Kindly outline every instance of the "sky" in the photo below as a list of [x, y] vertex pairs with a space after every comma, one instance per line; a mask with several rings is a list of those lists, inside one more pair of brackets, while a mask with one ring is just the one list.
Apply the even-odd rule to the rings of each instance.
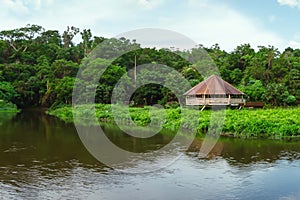
[[36, 24], [44, 27], [45, 29], [58, 30], [62, 33], [69, 26], [74, 26], [82, 29], [91, 29], [93, 35], [102, 36], [110, 38], [125, 32], [142, 28], [157, 28], [166, 29], [180, 33], [188, 37], [197, 43], [209, 47], [217, 43], [226, 51], [232, 51], [239, 45], [249, 43], [252, 47], [272, 45], [282, 51], [287, 47], [300, 48], [300, 0], [205, 0], [87, 0], [83, 1], [75, 0], [0, 0], [0, 30], [8, 30], [23, 27], [29, 24]]

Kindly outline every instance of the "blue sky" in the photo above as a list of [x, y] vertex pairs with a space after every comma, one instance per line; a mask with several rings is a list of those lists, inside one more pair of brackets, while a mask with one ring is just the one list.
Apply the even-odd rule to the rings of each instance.
[[162, 28], [172, 30], [178, 32], [187, 36], [197, 43], [209, 47], [218, 42], [222, 49], [232, 51], [237, 45], [249, 43], [255, 48], [259, 45], [273, 45], [283, 51], [287, 47], [300, 48], [300, 0], [253, 0], [249, 1], [235, 0], [87, 0], [83, 1], [71, 0], [66, 1], [54, 0], [0, 0], [1, 13], [0, 14], [0, 30], [18, 28], [30, 24], [38, 24], [48, 29], [52, 29], [61, 31], [65, 30], [67, 26], [75, 26], [81, 29], [90, 28], [94, 35], [112, 37], [124, 32], [140, 28]]

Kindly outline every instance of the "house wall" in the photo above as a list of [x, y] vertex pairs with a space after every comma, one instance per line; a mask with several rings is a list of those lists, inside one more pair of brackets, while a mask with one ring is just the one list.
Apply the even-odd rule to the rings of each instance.
[[187, 95], [186, 100], [186, 105], [223, 105], [240, 104], [244, 104], [245, 102], [243, 98], [206, 98], [188, 97]]

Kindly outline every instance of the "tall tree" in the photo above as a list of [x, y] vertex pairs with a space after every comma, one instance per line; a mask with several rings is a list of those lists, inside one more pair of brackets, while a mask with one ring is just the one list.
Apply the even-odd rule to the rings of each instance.
[[67, 30], [66, 29], [63, 33], [63, 47], [65, 48], [69, 48], [67, 47], [73, 46], [73, 41], [72, 43], [73, 38], [79, 33], [80, 29], [73, 26], [69, 27], [68, 25]]
[[87, 57], [90, 51], [91, 51], [92, 45], [92, 34], [90, 29], [85, 29], [80, 33], [82, 37], [82, 43], [84, 51], [84, 57]]
[[265, 75], [267, 80], [271, 79], [270, 78], [270, 71], [272, 68], [274, 61], [280, 54], [279, 50], [273, 46], [269, 46], [271, 45], [267, 46], [269, 47], [259, 46], [259, 49], [258, 54], [264, 58], [265, 60]]

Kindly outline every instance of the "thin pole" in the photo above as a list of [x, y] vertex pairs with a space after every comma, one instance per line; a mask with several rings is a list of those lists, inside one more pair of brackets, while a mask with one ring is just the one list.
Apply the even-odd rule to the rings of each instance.
[[136, 63], [136, 55], [135, 53], [134, 62], [134, 83], [136, 86], [136, 72], [137, 68]]

